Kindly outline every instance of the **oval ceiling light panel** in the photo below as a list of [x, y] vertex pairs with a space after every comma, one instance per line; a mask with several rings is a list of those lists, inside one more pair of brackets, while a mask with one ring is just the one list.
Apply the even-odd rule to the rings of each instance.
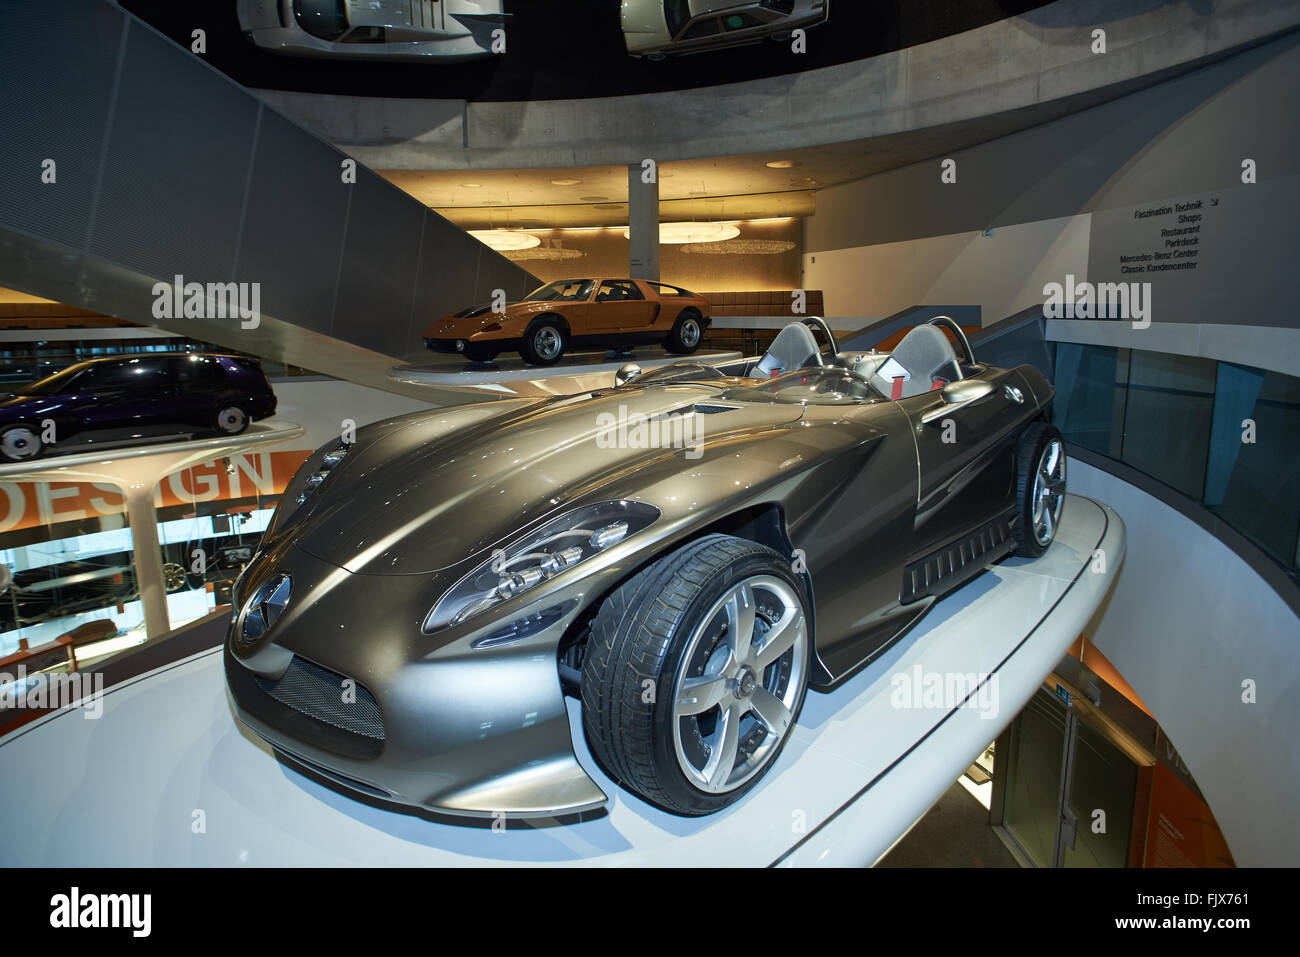
[[[674, 223], [661, 223], [660, 228], [660, 244], [678, 244], [722, 242], [739, 236], [740, 232], [739, 228], [732, 224], [704, 222], [678, 222]], [[630, 238], [630, 228], [624, 230], [624, 236]]]
[[536, 236], [512, 230], [470, 230], [469, 234], [491, 248], [498, 251], [531, 249], [540, 245], [540, 239]]

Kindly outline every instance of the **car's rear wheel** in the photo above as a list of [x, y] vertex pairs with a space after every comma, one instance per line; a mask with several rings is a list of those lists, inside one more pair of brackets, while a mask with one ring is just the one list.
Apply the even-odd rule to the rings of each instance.
[[34, 429], [26, 425], [16, 425], [0, 430], [0, 457], [9, 462], [23, 461], [39, 456], [43, 448], [43, 444], [39, 435]]
[[565, 337], [559, 322], [553, 318], [542, 318], [534, 321], [525, 332], [520, 350], [520, 354], [525, 361], [534, 365], [549, 365], [558, 361], [564, 353]]
[[466, 359], [473, 362], [488, 362], [494, 360], [501, 350], [478, 344], [467, 344], [463, 352]]
[[604, 601], [591, 627], [582, 672], [583, 725], [595, 759], [622, 785], [656, 806], [681, 815], [703, 815], [728, 807], [760, 782], [785, 746], [803, 703], [810, 669], [811, 647], [804, 588], [782, 555], [758, 543], [722, 535], [708, 535], [666, 556], [627, 581]]
[[1036, 557], [1044, 553], [1053, 541], [1060, 523], [1066, 491], [1066, 454], [1060, 431], [1046, 422], [1037, 421], [1028, 426], [1019, 441], [1017, 464], [1017, 516], [1012, 528], [1018, 554], [1028, 557]]
[[249, 421], [247, 413], [241, 406], [232, 404], [219, 407], [215, 417], [215, 426], [218, 432], [230, 435], [242, 433], [248, 427]]
[[680, 315], [669, 334], [665, 344], [669, 351], [679, 354], [691, 354], [697, 350], [702, 339], [703, 327], [701, 315], [693, 310], [686, 310]]

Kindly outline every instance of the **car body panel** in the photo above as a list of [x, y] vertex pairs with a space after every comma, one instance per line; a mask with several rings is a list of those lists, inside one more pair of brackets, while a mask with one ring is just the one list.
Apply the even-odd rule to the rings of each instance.
[[666, 56], [702, 52], [752, 43], [799, 28], [807, 29], [828, 21], [831, 0], [688, 0], [622, 0], [621, 17], [627, 51], [632, 55], [659, 58]]
[[[949, 417], [920, 420], [941, 392], [917, 402], [888, 400], [843, 369], [801, 370], [771, 381], [730, 375], [698, 362], [683, 362], [616, 387], [548, 399], [512, 399], [412, 414], [359, 429], [356, 441], [316, 490], [296, 501], [327, 449], [315, 453], [291, 482], [258, 552], [233, 590], [236, 615], [227, 642], [227, 672], [240, 717], [275, 746], [358, 790], [374, 790], [392, 800], [456, 814], [533, 816], [570, 813], [599, 806], [605, 798], [576, 763], [557, 657], [608, 593], [643, 567], [696, 537], [716, 530], [775, 529], [766, 542], [788, 556], [807, 587], [814, 640], [811, 685], [823, 691], [845, 680], [904, 634], [934, 602], [903, 595], [904, 569], [937, 541], [950, 542], [1006, 515], [1016, 498], [1006, 482], [1020, 431], [1043, 414], [1052, 386], [1034, 369], [969, 368], [970, 378], [1017, 386], [1022, 402], [1000, 387], [988, 392], [988, 403], [953, 408], [951, 417], [979, 430], [944, 461], [928, 442]], [[444, 595], [498, 554], [574, 508], [609, 502], [648, 502], [659, 516], [648, 526], [478, 615], [430, 631], [426, 617]], [[367, 689], [383, 718], [384, 740], [363, 739], [270, 698], [300, 660]], [[248, 617], [287, 574], [293, 594], [265, 633], [244, 632]], [[634, 439], [636, 423], [677, 423], [652, 444]], [[850, 379], [862, 389], [835, 391]]]
[[[493, 312], [490, 304], [477, 305], [443, 317], [431, 323], [422, 333], [426, 346], [435, 352], [463, 353], [467, 346], [505, 351], [518, 349], [531, 322], [539, 317], [559, 317], [570, 342], [580, 345], [622, 345], [665, 340], [683, 311], [692, 310], [700, 315], [702, 328], [707, 328], [711, 318], [711, 303], [703, 296], [666, 284], [625, 277], [585, 278], [548, 283], [542, 290], [560, 283], [591, 284], [578, 299], [548, 300], [523, 300], [505, 303], [504, 312]], [[620, 284], [613, 288], [634, 290], [641, 298], [611, 299], [610, 284]]]

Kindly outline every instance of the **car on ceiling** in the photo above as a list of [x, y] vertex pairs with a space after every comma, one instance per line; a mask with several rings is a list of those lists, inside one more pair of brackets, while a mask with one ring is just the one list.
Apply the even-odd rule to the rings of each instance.
[[237, 0], [236, 9], [241, 28], [255, 45], [271, 52], [299, 56], [394, 60], [398, 59], [454, 62], [492, 55], [493, 32], [510, 21], [501, 0]]
[[657, 60], [673, 55], [701, 52], [771, 39], [786, 40], [795, 28], [807, 29], [826, 22], [829, 17], [830, 0], [623, 0], [621, 15], [626, 46], [630, 55]]
[[52, 451], [72, 451], [132, 444], [144, 439], [197, 434], [235, 435], [244, 431], [250, 422], [275, 414], [277, 400], [258, 360], [252, 357], [195, 353], [151, 353], [92, 359], [78, 363], [0, 397], [0, 460], [11, 462], [32, 459]]
[[[942, 317], [907, 334], [892, 352], [842, 352], [820, 318], [786, 326], [764, 356], [713, 364], [686, 359], [636, 375], [626, 365], [608, 386], [568, 396], [517, 397], [417, 412], [370, 425], [315, 452], [290, 482], [255, 555], [235, 587], [223, 665], [239, 719], [281, 754], [355, 792], [429, 810], [484, 817], [553, 817], [593, 810], [611, 799], [574, 755], [580, 733], [607, 776], [644, 802], [681, 816], [705, 815], [732, 805], [771, 771], [797, 722], [807, 689], [830, 691], [881, 655], [944, 597], [1005, 555], [1040, 556], [1053, 542], [1065, 500], [1066, 450], [1047, 417], [1054, 387], [1035, 367], [998, 368], [978, 361], [957, 323]], [[571, 730], [566, 697], [578, 700], [581, 730]]]
[[629, 278], [579, 278], [550, 282], [516, 302], [506, 304], [504, 312], [494, 312], [490, 304], [477, 305], [439, 319], [428, 326], [424, 333], [425, 346], [434, 352], [457, 353], [472, 361], [490, 361], [503, 351], [517, 351], [526, 361], [535, 365], [554, 365], [571, 346], [622, 347], [659, 342], [675, 354], [691, 354], [698, 348], [711, 316], [711, 305], [705, 297], [667, 283]]

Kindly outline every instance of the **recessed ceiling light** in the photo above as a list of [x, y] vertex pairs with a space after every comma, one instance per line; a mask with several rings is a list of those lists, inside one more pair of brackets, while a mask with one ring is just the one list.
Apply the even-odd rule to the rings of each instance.
[[460, 184], [463, 188], [469, 188], [474, 189], [483, 187], [481, 183], [468, 182]]
[[793, 160], [778, 160], [770, 161], [765, 164], [768, 168], [777, 169], [786, 169], [793, 168], [796, 164]]
[[584, 181], [580, 179], [554, 179], [550, 181], [553, 185], [562, 186], [573, 186], [581, 184]]

